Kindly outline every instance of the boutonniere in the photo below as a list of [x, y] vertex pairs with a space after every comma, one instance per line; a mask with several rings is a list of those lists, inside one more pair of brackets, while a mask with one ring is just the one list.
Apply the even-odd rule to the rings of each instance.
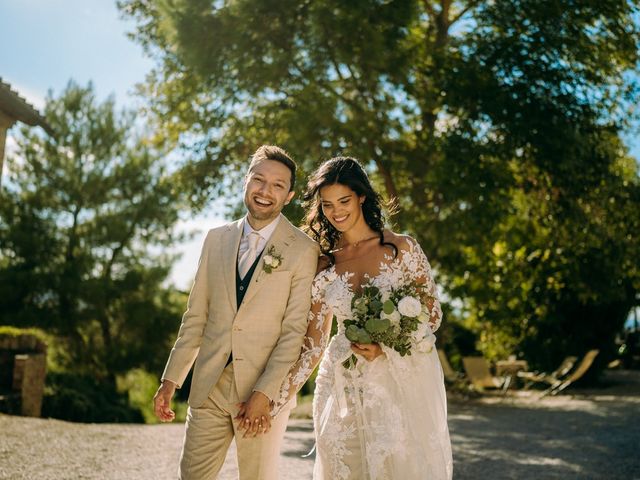
[[282, 262], [282, 256], [275, 250], [275, 246], [272, 245], [268, 250], [266, 254], [263, 258], [263, 269], [268, 275], [274, 270], [278, 268]]

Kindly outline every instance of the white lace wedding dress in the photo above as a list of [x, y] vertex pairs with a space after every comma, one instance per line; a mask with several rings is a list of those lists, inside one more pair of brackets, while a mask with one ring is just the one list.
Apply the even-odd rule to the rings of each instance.
[[[432, 332], [438, 328], [442, 315], [428, 261], [418, 244], [409, 237], [404, 237], [396, 258], [384, 253], [379, 259], [365, 258], [366, 266], [360, 265], [360, 279], [352, 272], [331, 266], [317, 275], [312, 286], [312, 307], [305, 343], [298, 362], [293, 366], [283, 385], [276, 410], [290, 399], [306, 381], [322, 356], [316, 383], [313, 409], [317, 451], [313, 479], [340, 480], [404, 480], [423, 479], [436, 480], [452, 478], [452, 457], [447, 421], [447, 410], [443, 376], [435, 347], [430, 343], [413, 345], [412, 355], [401, 356], [394, 350], [382, 345], [385, 354], [370, 362], [360, 357], [354, 369], [347, 369], [341, 364], [353, 354], [342, 323], [349, 318], [354, 290], [371, 283], [383, 291], [408, 282], [418, 282], [426, 285], [430, 296], [423, 300], [430, 312], [429, 325]], [[338, 333], [328, 341], [333, 317], [337, 320]]]

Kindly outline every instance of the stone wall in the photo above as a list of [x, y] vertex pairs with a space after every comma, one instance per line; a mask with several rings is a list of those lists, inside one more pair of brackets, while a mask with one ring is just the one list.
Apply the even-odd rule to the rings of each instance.
[[45, 342], [33, 334], [21, 333], [15, 329], [8, 333], [0, 332], [0, 411], [7, 413], [29, 416], [40, 416], [41, 412], [46, 372], [46, 352], [47, 348]]

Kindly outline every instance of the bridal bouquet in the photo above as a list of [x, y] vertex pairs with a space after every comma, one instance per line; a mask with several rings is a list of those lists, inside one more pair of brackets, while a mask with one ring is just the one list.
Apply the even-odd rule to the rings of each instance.
[[[420, 299], [431, 297], [425, 291], [425, 286], [412, 284], [406, 284], [382, 293], [376, 286], [365, 286], [361, 293], [354, 295], [351, 305], [352, 318], [344, 321], [346, 337], [353, 343], [376, 343], [383, 344], [397, 351], [401, 356], [410, 355], [413, 349], [423, 352], [431, 351], [435, 342], [435, 338], [428, 323], [429, 317], [429, 312], [426, 306], [421, 303]], [[357, 358], [353, 355], [342, 364], [347, 368], [353, 368]]]

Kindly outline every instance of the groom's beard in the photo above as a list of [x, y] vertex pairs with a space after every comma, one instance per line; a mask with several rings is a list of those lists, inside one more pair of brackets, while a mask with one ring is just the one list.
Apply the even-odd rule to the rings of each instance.
[[275, 219], [279, 215], [285, 204], [283, 200], [281, 203], [274, 199], [268, 199], [273, 203], [267, 207], [259, 205], [253, 197], [246, 198], [245, 196], [244, 202], [250, 216], [255, 219], [262, 222]]

